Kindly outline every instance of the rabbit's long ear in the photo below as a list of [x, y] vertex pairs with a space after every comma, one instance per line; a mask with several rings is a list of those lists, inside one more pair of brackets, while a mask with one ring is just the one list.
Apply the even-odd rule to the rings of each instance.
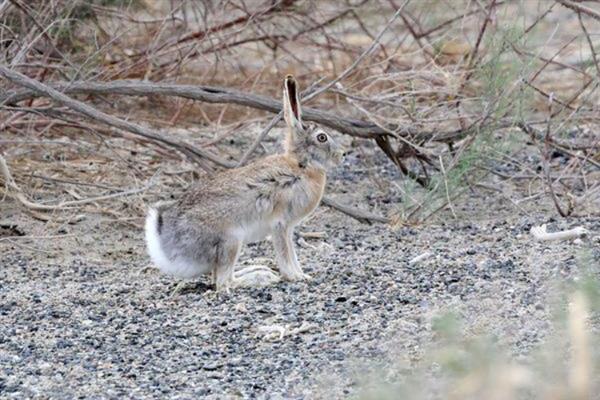
[[284, 81], [283, 100], [284, 118], [291, 131], [302, 131], [301, 108], [298, 96], [298, 91], [296, 79], [291, 75], [287, 75]]

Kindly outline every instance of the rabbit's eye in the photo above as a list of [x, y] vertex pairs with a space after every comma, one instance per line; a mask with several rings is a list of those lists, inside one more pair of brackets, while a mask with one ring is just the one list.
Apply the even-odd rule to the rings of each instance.
[[323, 143], [327, 142], [328, 139], [326, 134], [322, 133], [321, 133], [316, 136], [318, 142]]

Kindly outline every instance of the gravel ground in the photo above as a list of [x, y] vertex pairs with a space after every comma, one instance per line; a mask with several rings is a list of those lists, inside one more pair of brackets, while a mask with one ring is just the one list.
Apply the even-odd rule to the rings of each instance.
[[[473, 194], [463, 206], [455, 205], [456, 220], [446, 215], [428, 225], [393, 230], [381, 225], [362, 225], [324, 207], [300, 230], [327, 232], [325, 240], [307, 240], [315, 248], [299, 248], [299, 259], [313, 279], [307, 283], [283, 283], [260, 289], [241, 289], [217, 296], [207, 280], [188, 283], [178, 295], [170, 296], [178, 282], [142, 267], [148, 266], [141, 230], [108, 228], [106, 223], [92, 220], [62, 229], [63, 238], [34, 241], [0, 241], [0, 396], [4, 398], [166, 398], [344, 398], [356, 393], [365, 374], [401, 361], [418, 360], [431, 337], [431, 317], [450, 309], [464, 317], [467, 333], [491, 332], [515, 354], [525, 354], [544, 337], [549, 325], [548, 297], [554, 282], [573, 278], [579, 268], [578, 257], [586, 251], [596, 263], [600, 258], [595, 236], [582, 242], [537, 243], [528, 234], [530, 226], [548, 222], [550, 231], [580, 225], [600, 233], [600, 218], [553, 221], [551, 207], [527, 201], [519, 211], [504, 197], [483, 192]], [[388, 207], [399, 199], [373, 189], [367, 169], [333, 173], [329, 192], [342, 201], [366, 202], [371, 207]], [[8, 206], [0, 215], [0, 221], [17, 221], [26, 234], [35, 223]], [[268, 242], [247, 246], [242, 261], [273, 256]], [[393, 168], [381, 159], [378, 172], [395, 180]], [[409, 259], [430, 250], [433, 256], [410, 266]]]

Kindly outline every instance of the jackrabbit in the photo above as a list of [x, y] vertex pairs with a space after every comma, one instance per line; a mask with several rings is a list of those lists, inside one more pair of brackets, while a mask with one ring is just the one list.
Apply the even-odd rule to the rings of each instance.
[[303, 124], [296, 80], [289, 74], [284, 81], [283, 100], [284, 118], [288, 127], [282, 154], [271, 155], [246, 166], [221, 172], [198, 182], [178, 200], [166, 203], [158, 203], [149, 210], [146, 221], [145, 230], [148, 251], [152, 260], [162, 272], [181, 278], [192, 278], [211, 272], [218, 291], [238, 286], [245, 286], [255, 273], [265, 274], [274, 280], [279, 278], [267, 267], [254, 267], [239, 275], [233, 271], [243, 243], [258, 241], [270, 235], [275, 249], [278, 268], [283, 279], [292, 281], [310, 278], [301, 269], [294, 250], [293, 235], [294, 227], [313, 212], [322, 198], [326, 180], [326, 169], [339, 163], [343, 156], [342, 151], [329, 134], [313, 124]]

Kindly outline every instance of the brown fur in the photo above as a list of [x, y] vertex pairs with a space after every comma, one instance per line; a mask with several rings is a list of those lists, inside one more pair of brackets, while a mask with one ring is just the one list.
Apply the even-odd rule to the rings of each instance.
[[259, 240], [270, 234], [276, 251], [278, 267], [283, 278], [290, 280], [307, 279], [298, 263], [292, 240], [294, 227], [313, 212], [322, 198], [326, 181], [326, 167], [341, 161], [341, 151], [330, 136], [316, 126], [302, 124], [300, 107], [295, 80], [288, 75], [284, 83], [284, 114], [288, 129], [283, 154], [269, 156], [243, 167], [221, 172], [211, 177], [200, 180], [179, 199], [168, 204], [162, 204], [149, 212], [146, 227], [146, 233], [149, 251], [156, 264], [164, 271], [177, 276], [190, 278], [213, 271], [218, 290], [239, 284], [234, 277], [234, 266], [243, 243]]

